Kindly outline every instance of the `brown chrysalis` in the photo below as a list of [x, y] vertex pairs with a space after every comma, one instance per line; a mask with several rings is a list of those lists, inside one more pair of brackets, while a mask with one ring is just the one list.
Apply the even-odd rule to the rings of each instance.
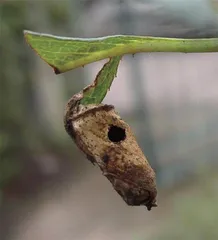
[[74, 140], [77, 145], [86, 155], [91, 162], [98, 165], [102, 172], [112, 184], [114, 188], [128, 205], [136, 206], [145, 205], [148, 210], [157, 206], [156, 201], [157, 192], [156, 185], [155, 174], [137, 143], [135, 138], [128, 124], [122, 120], [120, 116], [115, 111], [114, 106], [110, 105], [100, 104], [96, 105], [92, 104], [84, 106], [79, 103], [84, 94], [81, 92], [72, 97], [67, 104], [64, 118], [65, 128], [68, 133]]

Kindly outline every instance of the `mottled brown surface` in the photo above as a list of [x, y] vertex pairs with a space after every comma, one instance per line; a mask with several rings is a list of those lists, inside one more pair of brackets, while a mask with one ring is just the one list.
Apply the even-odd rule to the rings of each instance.
[[[137, 143], [135, 138], [130, 128], [115, 111], [113, 106], [104, 104], [83, 106], [79, 104], [79, 101], [82, 97], [82, 93], [74, 95], [67, 104], [65, 116], [65, 127], [67, 132], [74, 140], [77, 145], [86, 155], [91, 162], [98, 165], [102, 171], [112, 184], [114, 188], [128, 205], [145, 205], [149, 210], [156, 205], [156, 196], [157, 194], [155, 178], [155, 174]], [[111, 126], [115, 126], [125, 130], [125, 138], [118, 142], [114, 142], [109, 139], [108, 134], [109, 129]]]

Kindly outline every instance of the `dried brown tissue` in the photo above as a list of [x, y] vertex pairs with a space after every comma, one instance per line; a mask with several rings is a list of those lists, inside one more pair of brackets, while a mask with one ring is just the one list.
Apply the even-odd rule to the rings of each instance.
[[113, 187], [128, 205], [134, 206], [145, 205], [150, 212], [152, 207], [157, 207], [157, 193], [155, 173], [149, 164], [138, 144], [128, 124], [123, 120], [121, 118], [112, 105], [100, 104], [96, 105], [92, 104], [85, 106], [79, 103], [83, 96], [83, 92], [79, 93], [74, 95], [68, 102], [66, 106], [64, 118], [65, 129], [74, 141], [78, 147], [94, 165], [98, 165], [104, 175], [111, 183]]

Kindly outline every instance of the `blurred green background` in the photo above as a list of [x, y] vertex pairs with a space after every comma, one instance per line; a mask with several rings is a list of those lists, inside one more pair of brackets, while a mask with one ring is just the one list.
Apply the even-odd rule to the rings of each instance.
[[0, 160], [0, 239], [5, 240], [72, 239], [79, 240], [138, 239], [143, 240], [176, 239], [204, 239], [213, 240], [218, 238], [217, 224], [218, 220], [218, 147], [218, 80], [218, 53], [203, 54], [159, 53], [138, 54], [133, 58], [127, 55], [122, 59], [117, 78], [104, 102], [114, 104], [120, 113], [133, 129], [140, 145], [156, 172], [159, 192], [158, 199], [158, 208], [148, 212], [142, 207], [132, 207], [126, 206], [97, 168], [93, 167], [77, 148], [64, 130], [63, 115], [65, 104], [71, 96], [93, 81], [104, 60], [60, 75], [55, 75], [50, 67], [37, 57], [24, 41], [23, 34], [24, 29], [65, 36], [82, 37], [94, 37], [117, 34], [128, 34], [191, 38], [208, 37], [218, 37], [218, 0], [131, 0], [127, 1], [85, 0], [12, 1], [6, 0], [0, 2]]

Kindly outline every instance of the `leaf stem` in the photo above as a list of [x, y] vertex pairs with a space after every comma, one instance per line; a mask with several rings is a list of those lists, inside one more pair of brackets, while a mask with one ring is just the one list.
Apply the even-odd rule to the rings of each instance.
[[96, 38], [70, 38], [55, 36], [47, 34], [41, 34], [28, 31], [24, 32], [27, 43], [36, 51], [39, 56], [56, 70], [56, 73], [60, 73], [68, 71], [75, 68], [83, 66], [87, 64], [108, 58], [125, 55], [126, 54], [133, 54], [141, 52], [176, 52], [193, 53], [214, 52], [218, 52], [218, 38], [192, 39], [166, 38], [155, 37], [137, 36], [119, 35]]

